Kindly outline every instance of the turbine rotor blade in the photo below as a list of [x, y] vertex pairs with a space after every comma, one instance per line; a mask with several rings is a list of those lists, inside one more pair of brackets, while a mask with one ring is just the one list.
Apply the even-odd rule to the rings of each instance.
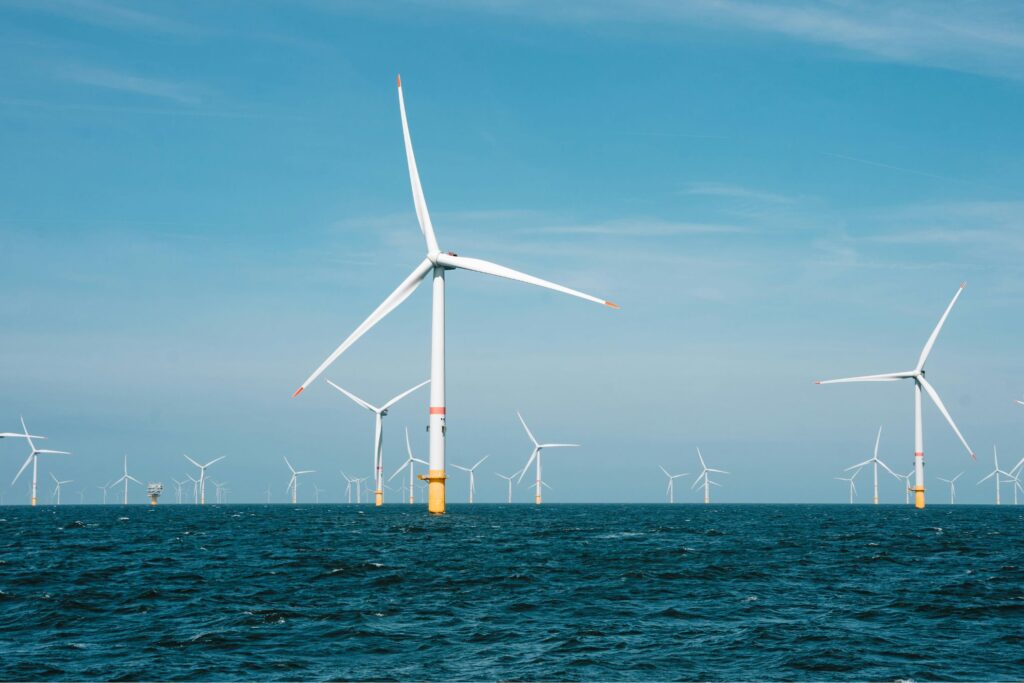
[[616, 304], [570, 288], [523, 273], [503, 266], [479, 259], [456, 256], [441, 253], [436, 258], [437, 263], [443, 266], [464, 269], [505, 278], [549, 289], [613, 308], [620, 308]]
[[327, 378], [326, 382], [331, 386], [348, 397], [353, 401], [362, 407], [373, 412], [379, 411], [376, 407], [343, 388]]
[[407, 121], [400, 75], [397, 78], [397, 83], [404, 142], [414, 203], [418, 221], [423, 235], [425, 239], [428, 253], [436, 253], [439, 249], [430, 218], [416, 163]]
[[12, 481], [12, 487], [14, 483], [15, 483], [31, 461], [34, 456], [34, 453], [31, 453], [18, 471], [15, 477]]
[[533, 463], [537, 456], [539, 449], [535, 447], [529, 459], [521, 471], [518, 479], [517, 484], [522, 482], [522, 480], [529, 466]]
[[525, 430], [527, 432], [528, 436], [535, 447], [540, 446], [529, 429], [524, 419], [519, 411], [517, 411], [517, 415]]
[[937, 392], [922, 375], [918, 380], [948, 423], [958, 438], [972, 458], [976, 460], [976, 456], [955, 424], [947, 409], [945, 407]]
[[394, 397], [383, 406], [381, 410], [386, 410], [398, 402], [402, 399], [418, 389], [430, 383], [430, 380], [428, 379]]
[[937, 337], [954, 305], [964, 289], [966, 283], [962, 283], [953, 297], [927, 341], [920, 355], [916, 368], [919, 372], [923, 368], [928, 357], [933, 347]]
[[858, 376], [828, 380], [820, 380], [814, 382], [820, 385], [840, 383], [879, 381], [894, 381], [907, 378], [915, 374], [911, 372], [900, 372], [898, 373], [888, 373], [873, 375]]
[[346, 350], [356, 341], [411, 295], [434, 266], [430, 259], [424, 259], [400, 285], [356, 328], [306, 380], [292, 396], [297, 396], [315, 380]]

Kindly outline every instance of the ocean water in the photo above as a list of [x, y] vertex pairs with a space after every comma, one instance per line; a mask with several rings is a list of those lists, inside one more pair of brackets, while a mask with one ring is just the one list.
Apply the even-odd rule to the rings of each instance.
[[639, 505], [453, 505], [445, 517], [428, 517], [423, 506], [285, 505], [137, 506], [0, 507], [0, 680], [235, 680], [391, 679], [408, 680], [1022, 680], [1024, 668], [1024, 507], [933, 506], [921, 512], [905, 506]]

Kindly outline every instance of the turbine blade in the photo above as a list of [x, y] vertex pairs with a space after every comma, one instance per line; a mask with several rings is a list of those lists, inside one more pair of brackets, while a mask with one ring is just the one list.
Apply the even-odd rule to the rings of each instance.
[[528, 436], [535, 447], [539, 446], [538, 442], [537, 442], [532, 433], [529, 429], [524, 419], [519, 411], [517, 411], [517, 415], [524, 428], [528, 435]]
[[616, 304], [570, 288], [523, 273], [503, 266], [479, 259], [456, 256], [440, 253], [437, 257], [437, 264], [444, 266], [464, 269], [505, 278], [537, 286], [566, 294], [614, 308], [620, 308]]
[[882, 461], [878, 459], [878, 463], [888, 472], [893, 476], [899, 479], [900, 475], [896, 474], [893, 470]]
[[35, 447], [24, 420], [23, 416], [20, 416], [20, 420], [23, 427], [24, 435], [28, 442], [32, 450], [35, 451]]
[[551, 490], [552, 487], [542, 480], [540, 484], [548, 489]]
[[35, 454], [30, 454], [22, 466], [18, 471], [15, 477], [12, 481], [12, 485], [16, 482], [22, 473], [26, 468], [32, 460]]
[[671, 479], [672, 474], [671, 476], [669, 473], [663, 466], [659, 465], [659, 469], [668, 477]]
[[894, 381], [910, 377], [912, 373], [903, 372], [901, 373], [889, 373], [873, 375], [858, 376], [828, 380], [821, 380], [815, 381], [815, 384], [823, 385], [827, 384], [857, 382], [882, 381]]
[[552, 443], [550, 444], [542, 444], [538, 447], [543, 448], [549, 448], [572, 447], [580, 447], [580, 444], [556, 443]]
[[429, 214], [416, 163], [408, 126], [400, 75], [397, 78], [397, 83], [404, 142], [406, 153], [414, 204], [421, 231], [425, 239], [428, 253], [436, 253], [439, 249]]
[[954, 432], [972, 458], [976, 460], [976, 456], [955, 424], [940, 398], [937, 392], [925, 378], [924, 376], [920, 376], [918, 380], [947, 421]]
[[997, 471], [993, 471], [983, 478], [983, 479], [979, 480], [978, 484], [982, 483], [987, 480], [993, 476], [997, 474]]
[[318, 368], [313, 372], [293, 395], [297, 396], [304, 390], [318, 377], [350, 346], [412, 294], [429, 272], [433, 269], [433, 265], [429, 259], [424, 259], [400, 285], [364, 320]]
[[470, 469], [465, 467], [453, 464], [451, 465], [456, 468], [464, 471], [468, 472], [472, 471]]
[[69, 455], [72, 453], [63, 451], [51, 450], [47, 450], [43, 449], [34, 451], [38, 454], [62, 454]]
[[410, 441], [408, 427], [405, 427], [405, 434], [407, 446], [408, 455], [410, 460], [415, 460], [413, 453], [411, 449], [411, 443]]
[[876, 439], [876, 442], [874, 452], [874, 459], [878, 460], [878, 453], [880, 442], [880, 438], [882, 431], [882, 426], [880, 425]]
[[142, 482], [130, 475], [127, 475], [127, 479], [134, 482], [139, 484], [142, 485]]
[[706, 465], [704, 461], [703, 460], [701, 452], [699, 448], [699, 447], [696, 448], [698, 455], [702, 468], [706, 470]]
[[216, 458], [205, 465], [204, 468], [208, 468], [217, 462], [218, 462], [226, 457], [227, 456], [221, 456], [217, 458]]
[[413, 392], [429, 383], [431, 381], [428, 379], [396, 396], [386, 403], [381, 409], [385, 410], [392, 406]]
[[478, 461], [471, 469], [474, 470], [481, 464], [490, 456], [486, 455]]
[[418, 458], [413, 457], [412, 460], [413, 461], [424, 465], [429, 466], [428, 462]]
[[530, 458], [524, 466], [520, 473], [517, 483], [521, 483], [526, 471], [536, 458], [538, 453], [538, 448], [535, 447], [531, 454]]
[[873, 460], [868, 460], [861, 463], [856, 464], [845, 469], [844, 471], [849, 471], [854, 469], [858, 469], [871, 463], [872, 461]]
[[377, 412], [377, 408], [371, 404], [343, 388], [327, 378], [326, 382], [331, 386], [348, 397], [353, 401], [362, 407], [373, 412]]
[[184, 457], [191, 463], [195, 466], [201, 469], [202, 469], [202, 465], [201, 465], [187, 455], [183, 454], [183, 458]]
[[920, 355], [916, 368], [919, 372], [923, 368], [928, 357], [933, 347], [937, 337], [954, 305], [964, 289], [966, 283], [962, 283], [953, 297], [927, 341]]
[[391, 481], [396, 476], [402, 472], [406, 467], [410, 466], [412, 460], [410, 459], [403, 464], [389, 477], [387, 481]]
[[284, 460], [289, 468], [294, 476], [296, 472], [286, 457], [284, 457]]

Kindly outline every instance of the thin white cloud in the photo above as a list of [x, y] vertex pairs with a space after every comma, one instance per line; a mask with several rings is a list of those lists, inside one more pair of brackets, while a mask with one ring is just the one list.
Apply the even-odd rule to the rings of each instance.
[[198, 32], [195, 28], [186, 23], [150, 12], [101, 0], [8, 0], [7, 6], [26, 11], [42, 12], [81, 23], [115, 29], [132, 30], [146, 30], [171, 34], [190, 34]]
[[187, 84], [139, 76], [109, 69], [80, 65], [71, 65], [58, 68], [58, 75], [65, 80], [84, 85], [172, 101], [184, 104], [199, 104], [201, 100], [199, 90], [195, 87]]
[[693, 182], [686, 185], [683, 192], [689, 195], [708, 196], [782, 204], [790, 204], [795, 201], [793, 197], [784, 195], [731, 184], [715, 182]]

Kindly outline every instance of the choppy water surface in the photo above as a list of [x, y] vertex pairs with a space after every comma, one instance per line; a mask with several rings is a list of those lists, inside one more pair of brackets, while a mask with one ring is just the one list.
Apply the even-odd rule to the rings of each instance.
[[1024, 515], [1016, 508], [934, 506], [921, 512], [903, 506], [452, 506], [449, 516], [429, 518], [422, 506], [191, 506], [108, 506], [0, 509], [0, 679], [416, 679], [725, 680], [942, 679], [1024, 679]]

